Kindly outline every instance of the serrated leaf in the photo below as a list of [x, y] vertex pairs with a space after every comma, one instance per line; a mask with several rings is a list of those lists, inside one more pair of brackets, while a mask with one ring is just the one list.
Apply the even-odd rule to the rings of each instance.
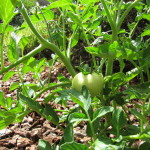
[[77, 91], [74, 89], [70, 90], [70, 95], [73, 101], [78, 104], [87, 112], [90, 107], [91, 103], [91, 98], [89, 94], [89, 91], [85, 88], [87, 87], [83, 86], [82, 91], [81, 93]]
[[105, 115], [108, 113], [113, 111], [115, 109], [113, 107], [109, 106], [104, 106], [100, 108], [95, 111], [93, 116], [93, 120], [92, 121], [96, 120], [96, 119]]
[[1, 90], [0, 92], [0, 105], [3, 107], [5, 107], [5, 103], [6, 103], [3, 92]]
[[106, 43], [100, 45], [97, 47], [87, 47], [85, 48], [88, 53], [89, 51], [89, 53], [94, 55], [97, 56], [104, 58], [112, 58], [112, 59], [116, 57], [116, 56], [119, 57], [123, 54], [121, 52], [117, 50], [118, 48], [118, 42], [116, 41], [111, 44], [107, 42], [104, 42]]
[[144, 30], [144, 32], [140, 35], [143, 36], [149, 36], [150, 34], [150, 30]]
[[51, 2], [50, 9], [53, 8], [60, 8], [58, 7], [65, 8], [70, 8], [70, 4], [71, 5], [75, 7], [75, 5], [71, 2], [73, 1], [67, 0], [60, 0], [56, 1], [52, 3]]
[[39, 138], [38, 150], [52, 150], [50, 143], [44, 140], [40, 139]]
[[7, 116], [7, 117], [0, 120], [0, 130], [4, 129], [5, 128], [9, 125], [14, 122], [16, 116], [13, 114], [14, 115]]
[[45, 107], [43, 113], [42, 111], [42, 115], [48, 120], [51, 121], [55, 124], [57, 124], [59, 122], [59, 118], [55, 111], [54, 110], [50, 105], [46, 104], [45, 103]]
[[64, 141], [65, 142], [73, 142], [74, 140], [73, 126], [72, 123], [69, 123], [65, 129], [63, 137]]
[[0, 91], [0, 105], [7, 110], [9, 110], [11, 108], [12, 104], [12, 98], [10, 97], [4, 98], [4, 96], [3, 92]]
[[17, 82], [13, 82], [11, 85], [9, 90], [12, 91], [19, 87], [21, 85]]
[[81, 26], [82, 21], [80, 19], [77, 14], [76, 14], [72, 12], [68, 12], [68, 16], [70, 17], [72, 21], [80, 26]]
[[63, 144], [62, 144], [60, 148], [60, 150], [89, 150], [89, 147], [88, 149], [87, 145], [82, 144], [74, 142], [67, 142]]
[[105, 137], [100, 137], [100, 138], [95, 140], [94, 145], [94, 150], [116, 150], [123, 149], [118, 146], [114, 145], [113, 145], [112, 141], [109, 139]]
[[8, 44], [8, 49], [7, 53], [8, 59], [11, 63], [13, 63], [17, 60], [18, 60], [20, 52], [20, 50], [18, 48], [18, 44], [21, 38], [21, 37], [17, 35], [13, 32], [11, 34], [11, 40], [9, 46]]
[[2, 81], [4, 82], [11, 78], [15, 73], [15, 71], [11, 71], [7, 72], [4, 76]]
[[88, 121], [88, 120], [85, 114], [77, 112], [70, 114], [68, 119], [70, 123], [73, 123], [83, 121]]
[[31, 15], [30, 18], [31, 20], [34, 24], [39, 23], [42, 21], [44, 21], [43, 14], [44, 16], [46, 20], [53, 20], [54, 19], [54, 15], [53, 11], [49, 10], [45, 11], [43, 9], [43, 13], [44, 14], [39, 13], [41, 14]]
[[119, 134], [119, 130], [126, 124], [126, 118], [125, 114], [122, 109], [118, 108], [120, 109], [116, 109], [113, 113], [112, 118], [112, 122], [113, 126], [116, 130], [117, 132], [117, 136]]
[[127, 72], [125, 77], [124, 78], [125, 82], [127, 82], [134, 78], [135, 77], [139, 74], [139, 70], [136, 68], [133, 69]]
[[37, 113], [42, 114], [42, 113], [44, 109], [38, 102], [32, 100], [32, 99], [21, 94], [19, 96], [21, 99], [23, 101], [32, 109], [37, 112]]
[[6, 27], [6, 26], [11, 20], [14, 16], [15, 15], [14, 10], [15, 9], [11, 1], [12, 0], [7, 0], [3, 1], [5, 0], [0, 0], [0, 17], [3, 21], [4, 23], [4, 27]]
[[29, 67], [31, 66], [25, 65], [22, 67], [22, 72], [24, 76], [27, 72], [31, 71], [32, 73], [33, 68]]
[[137, 118], [144, 121], [145, 123], [146, 121], [146, 119], [144, 115], [143, 115], [135, 109], [131, 109], [130, 112]]

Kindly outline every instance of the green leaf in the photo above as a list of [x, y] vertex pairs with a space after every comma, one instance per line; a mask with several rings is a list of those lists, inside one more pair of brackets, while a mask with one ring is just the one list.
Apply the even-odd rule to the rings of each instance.
[[7, 106], [4, 108], [9, 109], [12, 107], [13, 100], [12, 97], [7, 97], [5, 101], [6, 101]]
[[2, 91], [0, 91], [0, 105], [5, 108], [6, 101], [5, 100], [4, 95]]
[[134, 97], [139, 99], [143, 98], [143, 95], [145, 97], [149, 92], [150, 94], [150, 81], [148, 82], [147, 82], [140, 84], [132, 86], [129, 86], [128, 89], [123, 92], [125, 94], [131, 95], [133, 94], [136, 96]]
[[117, 136], [119, 134], [119, 130], [123, 127], [124, 127], [124, 126], [126, 123], [126, 118], [125, 114], [122, 109], [118, 108], [120, 109], [116, 109], [113, 113], [112, 118], [112, 122], [113, 126], [116, 130], [117, 132]]
[[144, 143], [140, 145], [139, 150], [150, 150], [150, 143], [148, 142], [144, 142]]
[[96, 119], [101, 117], [107, 114], [108, 113], [113, 111], [115, 109], [113, 107], [109, 106], [104, 106], [100, 108], [95, 111], [93, 116], [93, 120], [92, 121], [96, 120]]
[[30, 39], [29, 37], [22, 36], [19, 42], [19, 46], [21, 49], [23, 51], [26, 45], [29, 43]]
[[25, 65], [22, 67], [22, 72], [24, 76], [27, 72], [31, 71], [32, 73], [33, 69], [34, 68], [29, 67], [31, 66]]
[[131, 109], [130, 112], [137, 118], [145, 122], [147, 121], [144, 115], [141, 114], [141, 112], [139, 112], [135, 109]]
[[[7, 116], [7, 117], [0, 120], [0, 130], [4, 129], [5, 128], [9, 125], [13, 123], [15, 119], [16, 116], [13, 114], [9, 116]], [[1, 113], [0, 115], [1, 117]]]
[[140, 35], [143, 36], [149, 36], [150, 34], [150, 30], [144, 30], [144, 32]]
[[85, 114], [77, 112], [73, 112], [75, 113], [70, 114], [68, 119], [70, 123], [77, 123], [83, 121], [88, 121], [88, 120]]
[[[142, 17], [144, 19], [148, 19], [146, 20], [150, 21], [150, 14], [143, 14]], [[149, 2], [150, 2], [150, 1], [149, 0]]]
[[39, 138], [38, 150], [52, 150], [50, 143], [44, 140], [40, 139]]
[[79, 0], [82, 5], [84, 4], [88, 5], [87, 4], [92, 2], [93, 3], [100, 1], [98, 0], [91, 0], [93, 1], [89, 0]]
[[113, 144], [111, 140], [109, 138], [105, 137], [100, 137], [97, 139], [96, 140], [93, 145], [94, 146], [94, 150], [107, 150], [107, 149], [109, 145]]
[[2, 92], [0, 90], [0, 105], [7, 110], [9, 110], [12, 106], [12, 101], [13, 101], [11, 97], [4, 98], [4, 96]]
[[90, 107], [91, 103], [91, 98], [89, 92], [86, 88], [87, 87], [83, 86], [82, 91], [82, 93], [79, 92], [74, 89], [70, 90], [71, 97], [74, 102], [78, 104], [87, 112]]
[[12, 91], [18, 88], [20, 85], [18, 82], [13, 82], [11, 85], [9, 90]]
[[45, 103], [45, 107], [44, 110], [42, 114], [47, 120], [51, 121], [55, 124], [57, 124], [59, 122], [59, 118], [55, 111], [54, 110], [50, 105], [46, 104]]
[[0, 0], [0, 20], [1, 18], [4, 23], [4, 29], [6, 26], [11, 20], [14, 16], [15, 15], [14, 11], [15, 9], [11, 1], [12, 0], [7, 0], [3, 1], [5, 0]]
[[68, 16], [70, 17], [73, 22], [74, 23], [78, 24], [80, 27], [82, 22], [80, 19], [77, 14], [76, 14], [72, 12], [68, 12]]
[[32, 100], [32, 99], [25, 96], [21, 94], [19, 96], [23, 102], [25, 102], [29, 107], [35, 111], [40, 114], [43, 114], [41, 113], [45, 110], [44, 109], [38, 102]]
[[15, 71], [10, 71], [8, 72], [4, 75], [2, 82], [3, 81], [4, 82], [8, 80], [10, 78], [15, 74]]
[[94, 55], [97, 56], [104, 58], [111, 58], [120, 57], [122, 55], [121, 51], [117, 50], [119, 49], [118, 44], [118, 42], [116, 41], [111, 44], [107, 42], [104, 42], [106, 43], [100, 45], [97, 47], [87, 47], [85, 48], [88, 53], [89, 51], [89, 53]]
[[90, 149], [86, 146], [88, 145], [81, 144], [74, 142], [67, 142], [63, 144], [62, 144], [60, 148], [60, 150], [88, 150]]
[[42, 10], [43, 14], [41, 14], [41, 13], [35, 15], [31, 15], [30, 18], [33, 24], [34, 23], [35, 24], [40, 22], [43, 21], [44, 21], [43, 15], [44, 15], [45, 19], [48, 20], [53, 20], [54, 19], [54, 15], [53, 11], [49, 10], [43, 11], [45, 10]]
[[21, 37], [17, 35], [13, 32], [11, 35], [11, 41], [9, 45], [8, 46], [8, 50], [7, 55], [10, 62], [13, 63], [17, 60], [18, 60], [20, 53], [18, 46], [19, 40], [20, 42]]
[[[92, 121], [92, 125], [94, 129], [94, 134], [97, 134], [97, 132], [100, 126], [100, 119], [98, 118]], [[87, 124], [86, 132], [89, 137], [93, 137], [92, 131], [90, 125], [88, 121]]]
[[76, 5], [75, 6], [72, 2], [72, 0], [58, 0], [58, 1], [51, 3], [50, 8], [49, 6], [50, 10], [52, 8], [60, 8], [58, 7], [65, 8], [70, 8], [71, 5], [75, 7]]
[[[5, 31], [5, 33], [10, 33], [14, 31], [15, 29], [13, 26], [9, 25], [7, 25], [7, 27]], [[0, 33], [4, 32], [3, 31], [3, 23], [1, 23], [0, 26]]]
[[124, 149], [119, 147], [120, 146], [113, 145], [112, 141], [109, 139], [105, 137], [98, 137], [100, 138], [96, 139], [93, 145], [94, 145], [94, 150], [115, 150]]
[[73, 142], [74, 140], [73, 126], [72, 123], [69, 123], [65, 129], [63, 137], [64, 141], [65, 142]]
[[19, 6], [21, 6], [21, 4], [20, 0], [11, 0], [12, 3], [15, 8], [19, 3]]
[[12, 101], [13, 101], [11, 97], [4, 98], [3, 92], [0, 91], [0, 105], [7, 110], [9, 110], [12, 106]]
[[131, 70], [127, 72], [126, 71], [126, 76], [124, 78], [125, 82], [129, 82], [130, 80], [134, 78], [139, 74], [139, 70], [136, 68], [135, 68]]

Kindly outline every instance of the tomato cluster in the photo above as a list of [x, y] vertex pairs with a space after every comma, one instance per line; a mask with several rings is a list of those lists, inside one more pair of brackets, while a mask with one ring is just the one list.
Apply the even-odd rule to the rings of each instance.
[[81, 72], [79, 73], [73, 78], [72, 83], [72, 87], [78, 91], [80, 92], [82, 88], [83, 85], [84, 87], [84, 84], [89, 91], [92, 97], [96, 96], [102, 93], [104, 83], [104, 79], [102, 75], [103, 74], [98, 74], [94, 72], [95, 73], [85, 75]]

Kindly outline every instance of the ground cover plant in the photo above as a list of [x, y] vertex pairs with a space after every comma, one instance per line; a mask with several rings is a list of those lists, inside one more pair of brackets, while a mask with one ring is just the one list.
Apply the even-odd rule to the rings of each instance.
[[[37, 2], [35, 7], [29, 5], [26, 9], [25, 1], [19, 0], [0, 0], [0, 17], [1, 21], [0, 28], [1, 37], [0, 52], [0, 59], [2, 82], [6, 82], [15, 75], [19, 76], [19, 81], [15, 82], [10, 85], [10, 91], [16, 91], [16, 98], [5, 95], [5, 91], [0, 91], [0, 130], [1, 130], [16, 122], [22, 122], [23, 118], [32, 112], [36, 112], [41, 116], [60, 129], [63, 133], [62, 137], [58, 143], [50, 143], [42, 139], [39, 140], [38, 145], [39, 150], [47, 149], [52, 150], [69, 150], [73, 149], [94, 150], [137, 149], [142, 150], [150, 148], [150, 50], [150, 41], [149, 37], [150, 33], [149, 27], [150, 15], [150, 2], [138, 0], [133, 1], [103, 0], [49, 0], [49, 4], [45, 6], [39, 6]], [[84, 123], [86, 135], [90, 139], [83, 143], [76, 141], [74, 132], [76, 127], [82, 123]], [[65, 68], [70, 75], [66, 76], [62, 73], [57, 74], [57, 80], [52, 80], [52, 70], [57, 61]], [[27, 46], [31, 41], [31, 36], [24, 36], [22, 30], [29, 30], [33, 33], [35, 38], [32, 43], [36, 42], [32, 49], [26, 50]], [[19, 15], [20, 21], [18, 26], [11, 24], [12, 19]], [[46, 78], [42, 81], [41, 75], [45, 68], [49, 68], [49, 72]], [[30, 72], [32, 74], [33, 82], [25, 82], [25, 76]], [[135, 18], [126, 23], [126, 21], [131, 11], [135, 11]], [[38, 53], [40, 56], [45, 49], [49, 59], [43, 57], [35, 57]], [[48, 90], [48, 95], [45, 96], [43, 100], [39, 102], [38, 98]], [[144, 22], [141, 31], [137, 33], [138, 24], [142, 21]], [[54, 106], [60, 104], [65, 109], [55, 109]], [[9, 42], [5, 42], [5, 36], [10, 33]], [[67, 102], [70, 102], [74, 105], [67, 110]], [[138, 140], [140, 144], [135, 147], [132, 145]], [[88, 56], [88, 60], [84, 60], [81, 54]], [[41, 28], [37, 29], [39, 25], [43, 25], [43, 31]], [[137, 78], [137, 82], [133, 81]], [[49, 104], [53, 101], [53, 105]], [[130, 117], [132, 115], [134, 119]]]

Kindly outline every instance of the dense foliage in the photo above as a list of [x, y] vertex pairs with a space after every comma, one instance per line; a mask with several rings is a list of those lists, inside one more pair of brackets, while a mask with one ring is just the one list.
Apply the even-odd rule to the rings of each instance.
[[[21, 122], [24, 117], [32, 111], [36, 112], [46, 119], [60, 128], [64, 133], [59, 145], [53, 145], [41, 139], [39, 142], [39, 150], [46, 149], [53, 150], [57, 149], [64, 150], [74, 149], [85, 150], [98, 150], [103, 149], [107, 150], [122, 149], [132, 149], [132, 144], [136, 140], [143, 140], [142, 144], [135, 149], [143, 150], [150, 147], [150, 122], [148, 118], [150, 111], [150, 37], [149, 23], [150, 19], [150, 4], [149, 0], [145, 1], [139, 0], [130, 1], [120, 0], [49, 0], [46, 6], [40, 6], [34, 1], [30, 1], [31, 6], [24, 0], [0, 0], [0, 17], [1, 21], [0, 28], [1, 37], [0, 44], [0, 73], [3, 77], [2, 81], [5, 82], [15, 75], [19, 75], [20, 81], [13, 83], [10, 87], [10, 91], [17, 90], [17, 94], [16, 99], [5, 96], [4, 92], [0, 90], [0, 129], [3, 129], [15, 122]], [[79, 84], [79, 77], [75, 80], [76, 84], [72, 86], [72, 81], [64, 76], [59, 74], [57, 78], [59, 82], [51, 82], [51, 71], [57, 61], [64, 65], [72, 78], [80, 71], [87, 84]], [[86, 123], [86, 135], [92, 139], [87, 143], [83, 144], [77, 143], [74, 138], [74, 127], [82, 122]], [[68, 101], [73, 101], [76, 105], [72, 108], [59, 114], [49, 104], [50, 100], [65, 107]], [[29, 72], [33, 73], [34, 83], [25, 83], [24, 76]], [[40, 76], [45, 67], [49, 67], [50, 70], [49, 75], [45, 80], [41, 80]], [[45, 91], [51, 90], [52, 91], [44, 98], [42, 106], [37, 100]], [[45, 58], [36, 59], [35, 55], [40, 54], [47, 49], [49, 57]], [[92, 83], [88, 84], [87, 75], [92, 72], [96, 72], [92, 76]], [[80, 56], [81, 52], [90, 57], [90, 61], [85, 60]], [[128, 104], [133, 104], [133, 99], [141, 102], [133, 105], [135, 106], [129, 109]], [[128, 114], [132, 114], [137, 121], [135, 126], [134, 121], [129, 118]], [[102, 82], [99, 82], [98, 74], [103, 74], [104, 79], [100, 77]], [[137, 33], [140, 23], [143, 22], [141, 30]], [[138, 83], [130, 84], [137, 77]], [[73, 59], [77, 54], [77, 66]], [[65, 128], [60, 125], [63, 121], [65, 124]], [[7, 67], [5, 64], [6, 61], [10, 63]], [[15, 25], [13, 20], [18, 21]], [[134, 15], [130, 21], [133, 11]], [[127, 66], [132, 64], [132, 68]], [[110, 135], [114, 135], [112, 139]], [[80, 86], [78, 91], [78, 85]]]

